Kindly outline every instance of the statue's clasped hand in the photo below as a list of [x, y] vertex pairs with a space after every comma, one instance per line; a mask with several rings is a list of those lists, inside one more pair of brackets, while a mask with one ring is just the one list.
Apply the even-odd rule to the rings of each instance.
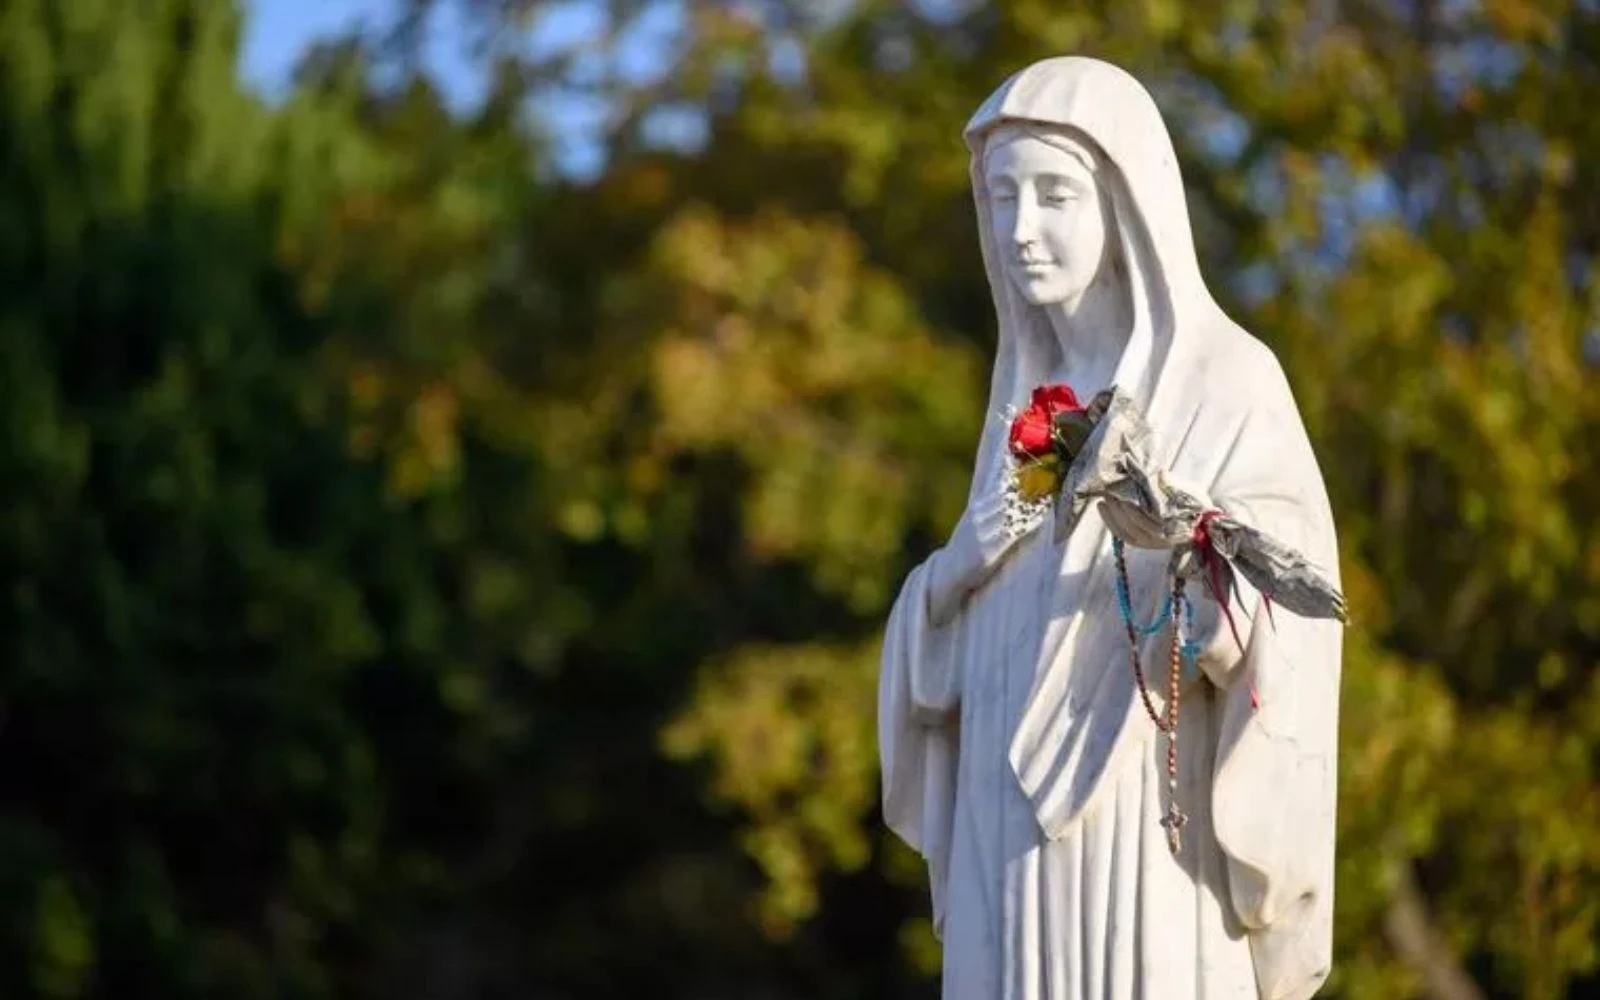
[[1193, 578], [1204, 571], [1206, 557], [1205, 550], [1209, 545], [1207, 525], [1218, 513], [1203, 493], [1175, 482], [1169, 474], [1158, 473], [1153, 484], [1158, 497], [1154, 510], [1118, 495], [1107, 495], [1100, 500], [1099, 507], [1102, 517], [1111, 532], [1126, 545], [1147, 550], [1168, 550], [1172, 551], [1171, 570], [1177, 578]]
[[1101, 499], [1099, 507], [1103, 519], [1114, 535], [1127, 545], [1143, 549], [1162, 549], [1178, 547], [1187, 540], [1171, 537], [1164, 529], [1162, 522], [1140, 506], [1117, 497], [1108, 496]]

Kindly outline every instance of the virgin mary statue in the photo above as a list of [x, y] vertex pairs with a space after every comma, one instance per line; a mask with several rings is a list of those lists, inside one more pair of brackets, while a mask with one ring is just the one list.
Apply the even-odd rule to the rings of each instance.
[[[1334, 527], [1321, 477], [1288, 384], [1274, 356], [1214, 303], [1198, 267], [1175, 151], [1153, 99], [1133, 77], [1104, 62], [1074, 57], [1043, 60], [1004, 82], [966, 126], [981, 245], [1000, 327], [989, 409], [967, 509], [948, 542], [908, 575], [887, 625], [880, 676], [879, 733], [886, 823], [927, 860], [936, 930], [944, 944], [943, 995], [954, 1000], [1298, 999], [1312, 996], [1330, 972], [1339, 625], [1277, 610], [1242, 583], [1227, 612], [1195, 586], [1195, 669], [1176, 686], [1181, 747], [1169, 776], [1167, 744], [1145, 709], [1132, 664], [1137, 655], [1156, 692], [1168, 692], [1164, 634], [1144, 623], [1160, 620], [1172, 561], [1114, 509], [1090, 508], [1060, 542], [1048, 530], [1018, 529], [1005, 501], [1007, 408], [1024, 404], [1036, 385], [1065, 383], [1084, 399], [1113, 384], [1139, 405], [1150, 424], [1156, 466], [1207, 504], [1280, 539], [1331, 572], [1337, 566]], [[1128, 602], [1119, 602], [1115, 536], [1124, 542]], [[1183, 812], [1182, 838], [1163, 816]]]

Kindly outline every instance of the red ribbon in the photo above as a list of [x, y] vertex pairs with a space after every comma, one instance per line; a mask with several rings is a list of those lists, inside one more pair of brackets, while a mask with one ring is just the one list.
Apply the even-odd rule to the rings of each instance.
[[1223, 515], [1221, 510], [1211, 509], [1203, 512], [1197, 519], [1191, 535], [1191, 540], [1200, 556], [1207, 583], [1213, 597], [1223, 612], [1242, 654], [1244, 650], [1241, 637], [1231, 613], [1230, 602], [1223, 577], [1225, 562], [1222, 556], [1216, 552], [1210, 533], [1210, 522]]
[[[1197, 519], [1190, 537], [1200, 557], [1208, 588], [1224, 615], [1242, 655], [1245, 650], [1230, 607], [1230, 597], [1224, 582], [1225, 559], [1216, 551], [1210, 532], [1210, 523], [1224, 514], [1219, 509], [1210, 509], [1203, 512]], [[1252, 709], [1259, 709], [1259, 694], [1253, 682], [1249, 685]]]

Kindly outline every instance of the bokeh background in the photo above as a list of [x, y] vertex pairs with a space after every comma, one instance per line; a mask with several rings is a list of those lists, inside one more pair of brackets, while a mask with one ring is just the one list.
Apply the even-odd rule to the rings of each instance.
[[1592, 0], [832, 0], [255, 0], [0, 0], [0, 997], [845, 1000], [936, 996], [922, 868], [879, 825], [873, 731], [877, 633], [900, 578], [951, 528], [963, 501], [994, 335], [958, 131], [1008, 72], [1040, 56], [1081, 51], [1123, 63], [1158, 93], [1181, 152], [1207, 276], [1232, 313], [1276, 349], [1294, 385], [1336, 504], [1352, 608], [1343, 696], [1337, 969], [1324, 995], [1375, 1000], [1585, 997], [1600, 984], [1600, 530], [1600, 4]]

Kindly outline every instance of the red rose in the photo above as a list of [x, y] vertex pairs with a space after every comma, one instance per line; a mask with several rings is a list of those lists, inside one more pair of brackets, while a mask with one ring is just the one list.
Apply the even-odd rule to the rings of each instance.
[[1035, 404], [1022, 411], [1013, 421], [1010, 428], [1009, 445], [1011, 452], [1019, 458], [1039, 459], [1051, 453], [1053, 425], [1051, 416], [1045, 407]]
[[1063, 412], [1076, 412], [1084, 410], [1071, 388], [1063, 384], [1040, 386], [1034, 390], [1029, 405], [1012, 422], [1009, 437], [1010, 451], [1019, 458], [1034, 459], [1043, 458], [1053, 450], [1053, 425], [1056, 414]]
[[1060, 411], [1075, 411], [1083, 409], [1072, 389], [1064, 384], [1038, 386], [1033, 392], [1030, 406], [1043, 407], [1051, 417]]

